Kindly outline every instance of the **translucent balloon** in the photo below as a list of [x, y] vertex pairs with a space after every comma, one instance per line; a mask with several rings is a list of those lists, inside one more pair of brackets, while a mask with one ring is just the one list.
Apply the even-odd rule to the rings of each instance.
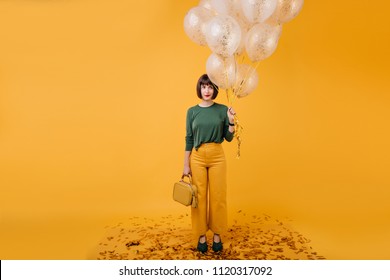
[[265, 59], [272, 55], [276, 48], [281, 34], [282, 27], [279, 25], [274, 26], [263, 23], [261, 24], [257, 24], [250, 29], [246, 37], [245, 48], [249, 58], [253, 62], [261, 61]]
[[233, 17], [226, 15], [217, 15], [209, 21], [206, 27], [205, 32], [206, 41], [209, 47], [213, 52], [218, 54], [224, 57], [228, 57], [234, 54], [238, 47], [240, 43], [241, 37], [241, 30], [239, 25]]
[[242, 0], [230, 0], [232, 3], [233, 8], [236, 13], [240, 13], [242, 12], [241, 1]]
[[258, 85], [258, 75], [256, 69], [249, 65], [245, 64], [240, 64], [237, 71], [236, 78], [236, 83], [234, 89], [234, 93], [235, 93], [237, 97], [241, 98], [246, 96], [255, 90]]
[[241, 29], [241, 38], [240, 43], [235, 53], [235, 54], [240, 55], [245, 51], [245, 46], [246, 36], [248, 32], [250, 29], [250, 23], [246, 20], [242, 19], [238, 14], [235, 18]]
[[233, 56], [226, 58], [224, 58], [218, 55], [213, 53], [208, 57], [206, 64], [206, 72], [212, 82], [219, 86], [221, 88], [225, 89], [233, 87], [236, 79], [236, 62]]
[[213, 12], [203, 7], [194, 7], [189, 10], [184, 18], [184, 28], [185, 32], [190, 39], [194, 42], [202, 46], [207, 44], [206, 42], [205, 33], [206, 23], [214, 16]]
[[234, 7], [233, 4], [233, 0], [212, 0], [210, 1], [211, 3], [212, 9], [218, 14], [231, 15], [232, 17]]
[[213, 0], [200, 0], [198, 5], [199, 7], [203, 7], [210, 10], [214, 10], [213, 9], [211, 2]]
[[241, 0], [232, 0], [232, 6], [233, 8], [231, 16], [232, 16], [237, 20], [240, 25], [242, 24], [249, 28], [252, 27], [253, 23], [252, 23], [248, 20], [244, 14], [241, 4]]
[[271, 18], [271, 20], [280, 24], [290, 21], [298, 15], [301, 10], [303, 6], [304, 0], [278, 0], [277, 7], [274, 13]]
[[274, 12], [276, 8], [278, 0], [241, 0], [241, 4], [243, 12], [245, 16], [250, 22], [254, 23], [258, 23], [263, 22], [269, 18]]
[[242, 37], [243, 37], [240, 41], [240, 43], [237, 49], [234, 54], [241, 55], [244, 53], [245, 49], [245, 40], [246, 34], [243, 34]]

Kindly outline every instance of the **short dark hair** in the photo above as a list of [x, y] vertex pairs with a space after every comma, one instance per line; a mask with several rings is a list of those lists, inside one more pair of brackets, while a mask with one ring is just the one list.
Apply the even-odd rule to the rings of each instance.
[[207, 74], [203, 74], [199, 79], [197, 83], [196, 92], [197, 90], [197, 96], [201, 99], [202, 99], [201, 90], [201, 86], [204, 85], [209, 85], [213, 86], [214, 90], [212, 98], [213, 100], [217, 97], [219, 90], [218, 86], [212, 82], [209, 78]]

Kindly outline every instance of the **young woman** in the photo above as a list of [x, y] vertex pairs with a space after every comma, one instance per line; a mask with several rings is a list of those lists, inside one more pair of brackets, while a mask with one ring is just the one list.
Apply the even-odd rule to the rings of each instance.
[[193, 183], [198, 189], [198, 207], [191, 210], [191, 215], [193, 232], [197, 242], [197, 249], [204, 254], [208, 249], [206, 234], [209, 229], [214, 233], [212, 249], [216, 252], [221, 251], [223, 247], [220, 234], [226, 230], [227, 224], [226, 189], [227, 189], [226, 174], [226, 162], [223, 149], [221, 143], [225, 140], [232, 141], [234, 134], [234, 117], [235, 113], [233, 109], [213, 101], [218, 96], [218, 87], [212, 83], [208, 76], [204, 73], [199, 79], [197, 83], [197, 94], [201, 101], [199, 104], [188, 109], [186, 120], [186, 142], [183, 175], [191, 174]]

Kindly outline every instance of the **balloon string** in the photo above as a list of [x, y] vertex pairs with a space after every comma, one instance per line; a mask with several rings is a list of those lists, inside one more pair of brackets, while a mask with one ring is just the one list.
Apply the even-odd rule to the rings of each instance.
[[[234, 123], [235, 127], [234, 136], [237, 140], [237, 151], [236, 158], [239, 159], [241, 155], [241, 146], [242, 140], [241, 136], [243, 128], [240, 123], [237, 115], [235, 113], [234, 118]], [[229, 107], [232, 107], [234, 99], [236, 98], [236, 96], [232, 89], [230, 91], [228, 87], [226, 90], [226, 91]]]
[[[226, 84], [226, 91], [229, 108], [230, 106], [231, 108], [235, 100], [239, 95], [243, 89], [244, 84], [247, 82], [248, 78], [252, 75], [255, 70], [256, 72], [260, 62], [259, 60], [254, 67], [253, 62], [250, 70], [246, 72], [242, 81], [239, 80], [240, 84], [234, 84], [230, 89], [229, 78], [228, 73], [225, 61], [224, 62], [224, 75]], [[243, 128], [239, 121], [238, 116], [234, 114], [234, 119], [235, 129], [234, 136], [237, 140], [237, 153], [236, 158], [239, 159], [241, 155], [242, 134]], [[238, 67], [236, 63], [235, 72], [235, 76], [237, 76]], [[243, 54], [241, 57], [241, 63], [245, 62], [244, 61], [245, 57]], [[236, 53], [236, 57], [235, 61], [238, 61], [238, 56]]]
[[[252, 61], [244, 54], [238, 55], [240, 54], [235, 53], [234, 55], [235, 67], [235, 77], [237, 77], [238, 73], [238, 68], [239, 63], [238, 63], [240, 60], [240, 64], [246, 64], [244, 63], [245, 59], [250, 61], [250, 65], [251, 67], [245, 72], [243, 76], [244, 76], [242, 80], [238, 81], [233, 85], [232, 89], [235, 95], [235, 96], [240, 97], [240, 93], [241, 93], [243, 89], [245, 84], [250, 76], [256, 71], [260, 63], [260, 61], [258, 61], [254, 66], [254, 62]], [[226, 68], [226, 64], [224, 64], [225, 73], [227, 73]]]

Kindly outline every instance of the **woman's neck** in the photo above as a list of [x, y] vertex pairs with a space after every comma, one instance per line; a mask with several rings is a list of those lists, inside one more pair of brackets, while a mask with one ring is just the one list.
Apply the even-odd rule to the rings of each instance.
[[214, 101], [212, 100], [206, 100], [208, 101], [202, 100], [199, 105], [199, 106], [204, 107], [209, 107], [213, 105], [214, 103]]

